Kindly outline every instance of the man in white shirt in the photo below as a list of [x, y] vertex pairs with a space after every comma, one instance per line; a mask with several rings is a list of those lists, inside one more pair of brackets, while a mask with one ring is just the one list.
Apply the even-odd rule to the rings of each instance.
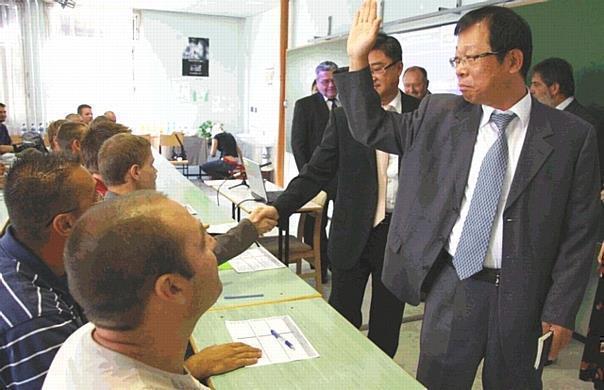
[[[124, 388], [185, 389], [206, 388], [195, 378], [207, 378], [207, 368], [223, 368], [231, 364], [217, 346], [215, 354], [194, 355], [185, 362], [183, 358], [192, 332], [200, 316], [211, 307], [221, 292], [222, 288], [213, 251], [215, 240], [207, 234], [201, 223], [179, 204], [154, 191], [137, 191], [109, 202], [105, 202], [90, 210], [77, 222], [65, 248], [65, 260], [70, 290], [85, 312], [90, 322], [68, 338], [55, 357], [44, 383], [45, 389], [92, 388]], [[233, 348], [243, 351], [238, 358], [248, 364], [253, 364], [260, 355], [260, 351], [237, 342]]]

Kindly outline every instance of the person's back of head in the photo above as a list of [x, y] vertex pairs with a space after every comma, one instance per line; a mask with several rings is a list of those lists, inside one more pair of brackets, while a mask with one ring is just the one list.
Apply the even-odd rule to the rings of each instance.
[[55, 146], [61, 151], [70, 153], [74, 156], [79, 156], [80, 152], [81, 142], [88, 130], [88, 126], [79, 122], [66, 121], [59, 128], [55, 137]]
[[98, 154], [98, 168], [105, 184], [112, 190], [112, 187], [127, 184], [131, 185], [132, 190], [139, 189], [155, 189], [155, 170], [152, 165], [153, 161], [150, 142], [146, 139], [142, 137], [128, 133], [121, 133], [113, 136], [103, 143]]
[[130, 129], [122, 124], [109, 122], [103, 122], [98, 125], [91, 128], [86, 134], [81, 143], [81, 155], [84, 166], [92, 173], [98, 173], [98, 153], [103, 143], [108, 139], [117, 134], [122, 133], [130, 132]]
[[[77, 223], [65, 247], [65, 260], [70, 290], [90, 320], [96, 327], [116, 331], [135, 331], [143, 327], [155, 326], [144, 321], [151, 318], [156, 319], [159, 311], [172, 318], [171, 330], [182, 328], [181, 320], [190, 323], [191, 332], [197, 318], [214, 303], [221, 291], [221, 286], [217, 274], [216, 260], [203, 227], [181, 205], [154, 191], [136, 191], [90, 209]], [[169, 295], [159, 297], [158, 290]], [[146, 335], [151, 337], [164, 335]]]
[[103, 115], [101, 115], [96, 117], [91, 121], [91, 122], [89, 126], [92, 128], [99, 127], [107, 123], [116, 123], [112, 121], [107, 117]]
[[68, 121], [64, 119], [60, 119], [52, 122], [48, 125], [47, 132], [48, 142], [52, 151], [58, 150], [56, 147], [55, 142], [55, 138], [57, 134], [59, 129], [63, 124], [67, 122]]
[[107, 118], [113, 122], [117, 122], [116, 114], [112, 111], [107, 111], [102, 115]]
[[86, 183], [78, 179], [87, 175], [91, 179], [89, 174], [82, 168], [78, 162], [63, 154], [53, 154], [29, 153], [16, 160], [8, 174], [4, 191], [4, 197], [11, 224], [18, 238], [30, 248], [39, 248], [50, 239], [52, 228], [65, 228], [55, 224], [55, 220], [59, 220], [71, 213], [79, 213], [84, 206], [82, 201], [86, 196]]
[[65, 120], [76, 122], [80, 122], [84, 123], [83, 119], [79, 114], [75, 113], [70, 113], [65, 116]]

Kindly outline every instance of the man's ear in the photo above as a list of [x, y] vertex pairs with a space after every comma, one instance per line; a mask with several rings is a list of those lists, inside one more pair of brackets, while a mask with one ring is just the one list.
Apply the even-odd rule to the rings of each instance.
[[524, 64], [524, 56], [523, 52], [519, 49], [513, 49], [509, 51], [507, 55], [509, 59], [510, 63], [510, 73], [517, 73], [521, 72], [523, 64]]
[[79, 154], [81, 145], [80, 140], [76, 139], [74, 139], [71, 144], [71, 148], [73, 153], [75, 154]]
[[134, 164], [129, 168], [128, 173], [133, 179], [138, 180], [140, 179], [140, 174], [141, 168], [138, 164]]
[[553, 85], [548, 86], [549, 91], [551, 96], [558, 96], [560, 92], [560, 86], [558, 82], [555, 82], [551, 84]]
[[188, 288], [188, 284], [186, 279], [180, 275], [171, 273], [167, 274], [163, 274], [156, 279], [154, 287], [154, 293], [159, 299], [177, 304], [184, 305], [187, 301], [186, 295]]
[[63, 237], [68, 237], [71, 233], [71, 231], [77, 219], [72, 213], [60, 213], [53, 218], [52, 224], [52, 228], [58, 234]]

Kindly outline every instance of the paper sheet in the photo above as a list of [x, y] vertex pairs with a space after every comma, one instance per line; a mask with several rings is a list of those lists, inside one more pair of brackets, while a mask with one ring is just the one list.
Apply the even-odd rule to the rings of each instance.
[[272, 317], [238, 321], [225, 321], [226, 326], [234, 342], [241, 342], [253, 346], [262, 350], [262, 356], [254, 366], [260, 366], [314, 358], [319, 357], [318, 353], [303, 334], [290, 316], [278, 316]]
[[536, 358], [535, 357], [534, 367], [536, 371], [539, 367], [544, 347], [544, 344], [547, 339], [553, 335], [553, 331], [550, 331], [538, 338], [538, 342]]
[[241, 273], [259, 271], [286, 267], [285, 265], [276, 258], [269, 252], [265, 248], [256, 246], [249, 249], [229, 261], [229, 263], [235, 271]]

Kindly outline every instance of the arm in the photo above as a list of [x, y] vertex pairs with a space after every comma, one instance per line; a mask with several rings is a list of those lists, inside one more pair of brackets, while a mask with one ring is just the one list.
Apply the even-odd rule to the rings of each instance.
[[258, 237], [258, 232], [250, 220], [246, 218], [242, 220], [238, 225], [232, 228], [224, 234], [222, 234], [215, 236], [216, 242], [216, 246], [214, 250], [219, 265], [240, 254], [250, 247]]
[[255, 364], [261, 356], [261, 350], [250, 346], [246, 344], [237, 342], [238, 343], [231, 343], [215, 345], [205, 348], [192, 356], [185, 361], [185, 365], [191, 374], [198, 379], [205, 379], [211, 376], [231, 371], [244, 366]]
[[[9, 346], [0, 350], [0, 366], [7, 367], [0, 372], [0, 382], [8, 385], [14, 382], [21, 382], [43, 373], [49, 369], [53, 359], [62, 343], [73, 333], [77, 330], [78, 324], [64, 316], [55, 315], [43, 317], [36, 317], [10, 329], [2, 336], [2, 345]], [[40, 388], [45, 378], [45, 374], [27, 383], [27, 388]], [[54, 328], [36, 333], [34, 331], [50, 327]], [[9, 342], [22, 338], [22, 339], [9, 345]], [[19, 361], [22, 363], [9, 366]]]
[[330, 118], [326, 128], [321, 142], [314, 152], [310, 160], [303, 168], [299, 175], [291, 181], [286, 189], [275, 201], [273, 205], [277, 208], [280, 218], [288, 218], [289, 216], [319, 193], [336, 175], [338, 167], [338, 129], [343, 129], [340, 131], [348, 131], [343, 109], [337, 108], [330, 113]]
[[210, 156], [215, 158], [218, 147], [218, 141], [215, 137], [214, 139], [213, 137], [211, 146], [210, 155]]
[[565, 222], [557, 257], [551, 273], [552, 284], [547, 295], [542, 316], [543, 331], [553, 330], [554, 334], [549, 359], [554, 360], [559, 352], [570, 340], [577, 312], [581, 303], [589, 276], [593, 254], [598, 232], [598, 220], [600, 213], [600, 206], [598, 196], [600, 187], [597, 145], [594, 132], [590, 130], [583, 143], [582, 148], [575, 165], [575, 175], [565, 214]]
[[308, 150], [308, 144], [307, 140], [309, 131], [308, 115], [304, 111], [303, 104], [298, 100], [295, 105], [291, 131], [291, 146], [295, 161], [299, 172], [302, 170], [303, 166], [307, 163], [310, 158], [310, 153]]

